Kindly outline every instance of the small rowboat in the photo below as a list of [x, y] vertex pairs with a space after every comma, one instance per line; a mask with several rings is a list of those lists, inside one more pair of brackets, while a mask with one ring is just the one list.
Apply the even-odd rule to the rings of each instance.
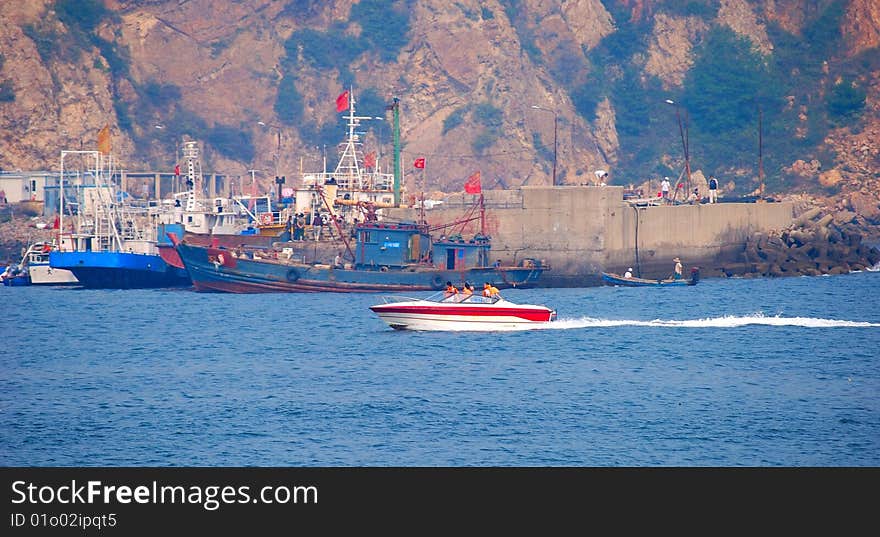
[[696, 285], [699, 280], [699, 269], [693, 268], [691, 271], [691, 279], [675, 279], [671, 278], [665, 279], [646, 279], [634, 277], [627, 277], [614, 273], [610, 273], [602, 272], [602, 279], [607, 285], [636, 287], [649, 286], [658, 287], [681, 286]]
[[369, 308], [391, 327], [397, 330], [452, 331], [486, 331], [519, 330], [540, 327], [556, 320], [556, 311], [540, 305], [516, 304], [499, 297], [485, 297], [478, 295], [448, 294], [441, 292], [425, 299], [385, 297], [385, 304], [374, 305]]

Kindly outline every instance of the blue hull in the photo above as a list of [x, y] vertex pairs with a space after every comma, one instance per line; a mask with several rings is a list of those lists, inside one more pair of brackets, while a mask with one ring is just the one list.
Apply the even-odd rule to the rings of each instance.
[[191, 282], [186, 271], [168, 265], [157, 255], [128, 253], [128, 252], [54, 252], [50, 252], [50, 266], [70, 270], [79, 281], [79, 285], [89, 288], [122, 289], [143, 288], [156, 288], [190, 286]]
[[464, 281], [469, 281], [479, 287], [486, 281], [499, 288], [526, 287], [534, 284], [544, 271], [540, 268], [506, 267], [498, 268], [473, 268], [460, 271], [444, 270], [421, 266], [403, 269], [379, 270], [359, 270], [335, 268], [324, 265], [310, 265], [272, 260], [257, 260], [232, 257], [231, 251], [203, 247], [182, 243], [177, 246], [177, 250], [189, 273], [196, 290], [241, 293], [280, 292], [372, 292], [427, 291], [443, 289], [447, 280], [460, 287]]
[[21, 275], [10, 278], [3, 279], [3, 285], [12, 287], [25, 286], [31, 285], [31, 282], [28, 276], [24, 275]]

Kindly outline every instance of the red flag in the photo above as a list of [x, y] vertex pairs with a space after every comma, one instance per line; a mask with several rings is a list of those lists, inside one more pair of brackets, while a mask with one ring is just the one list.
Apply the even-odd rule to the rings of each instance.
[[477, 194], [481, 193], [481, 182], [480, 171], [477, 171], [468, 178], [464, 185], [465, 192], [471, 194]]
[[418, 168], [424, 169], [425, 167], [425, 158], [417, 158], [414, 162], [413, 167]]
[[336, 98], [336, 108], [337, 112], [341, 112], [349, 108], [349, 92], [350, 91], [346, 90]]
[[180, 167], [178, 163], [175, 167], [174, 172], [175, 176], [180, 176]]
[[57, 214], [56, 213], [54, 220], [52, 229], [59, 229], [60, 225], [60, 216]]
[[363, 164], [365, 168], [374, 168], [376, 164], [376, 151], [364, 154]]
[[105, 155], [109, 155], [111, 150], [110, 129], [109, 124], [105, 124], [105, 126], [99, 131], [98, 136], [98, 148], [99, 152]]

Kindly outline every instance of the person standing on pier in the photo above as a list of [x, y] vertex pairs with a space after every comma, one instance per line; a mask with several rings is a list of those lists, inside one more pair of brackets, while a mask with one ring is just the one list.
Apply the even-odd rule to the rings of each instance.
[[664, 177], [663, 181], [661, 183], [661, 196], [665, 203], [668, 203], [669, 199], [669, 195], [670, 183], [668, 177]]
[[717, 191], [718, 183], [716, 178], [711, 176], [708, 182], [709, 198], [709, 203], [713, 204], [717, 202]]
[[294, 235], [293, 240], [298, 241], [303, 240], [306, 223], [304, 213], [298, 213], [294, 222]]
[[320, 239], [324, 223], [322, 214], [316, 211], [314, 215], [312, 224], [314, 232], [315, 241], [319, 241]]

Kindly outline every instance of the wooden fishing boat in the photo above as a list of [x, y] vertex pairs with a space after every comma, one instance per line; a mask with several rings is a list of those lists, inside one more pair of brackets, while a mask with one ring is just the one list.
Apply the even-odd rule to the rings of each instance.
[[617, 286], [640, 287], [648, 286], [657, 287], [683, 286], [696, 285], [699, 280], [699, 268], [691, 268], [691, 278], [687, 279], [683, 278], [679, 279], [670, 278], [664, 279], [649, 279], [634, 277], [627, 277], [614, 273], [602, 272], [602, 280], [606, 285]]

